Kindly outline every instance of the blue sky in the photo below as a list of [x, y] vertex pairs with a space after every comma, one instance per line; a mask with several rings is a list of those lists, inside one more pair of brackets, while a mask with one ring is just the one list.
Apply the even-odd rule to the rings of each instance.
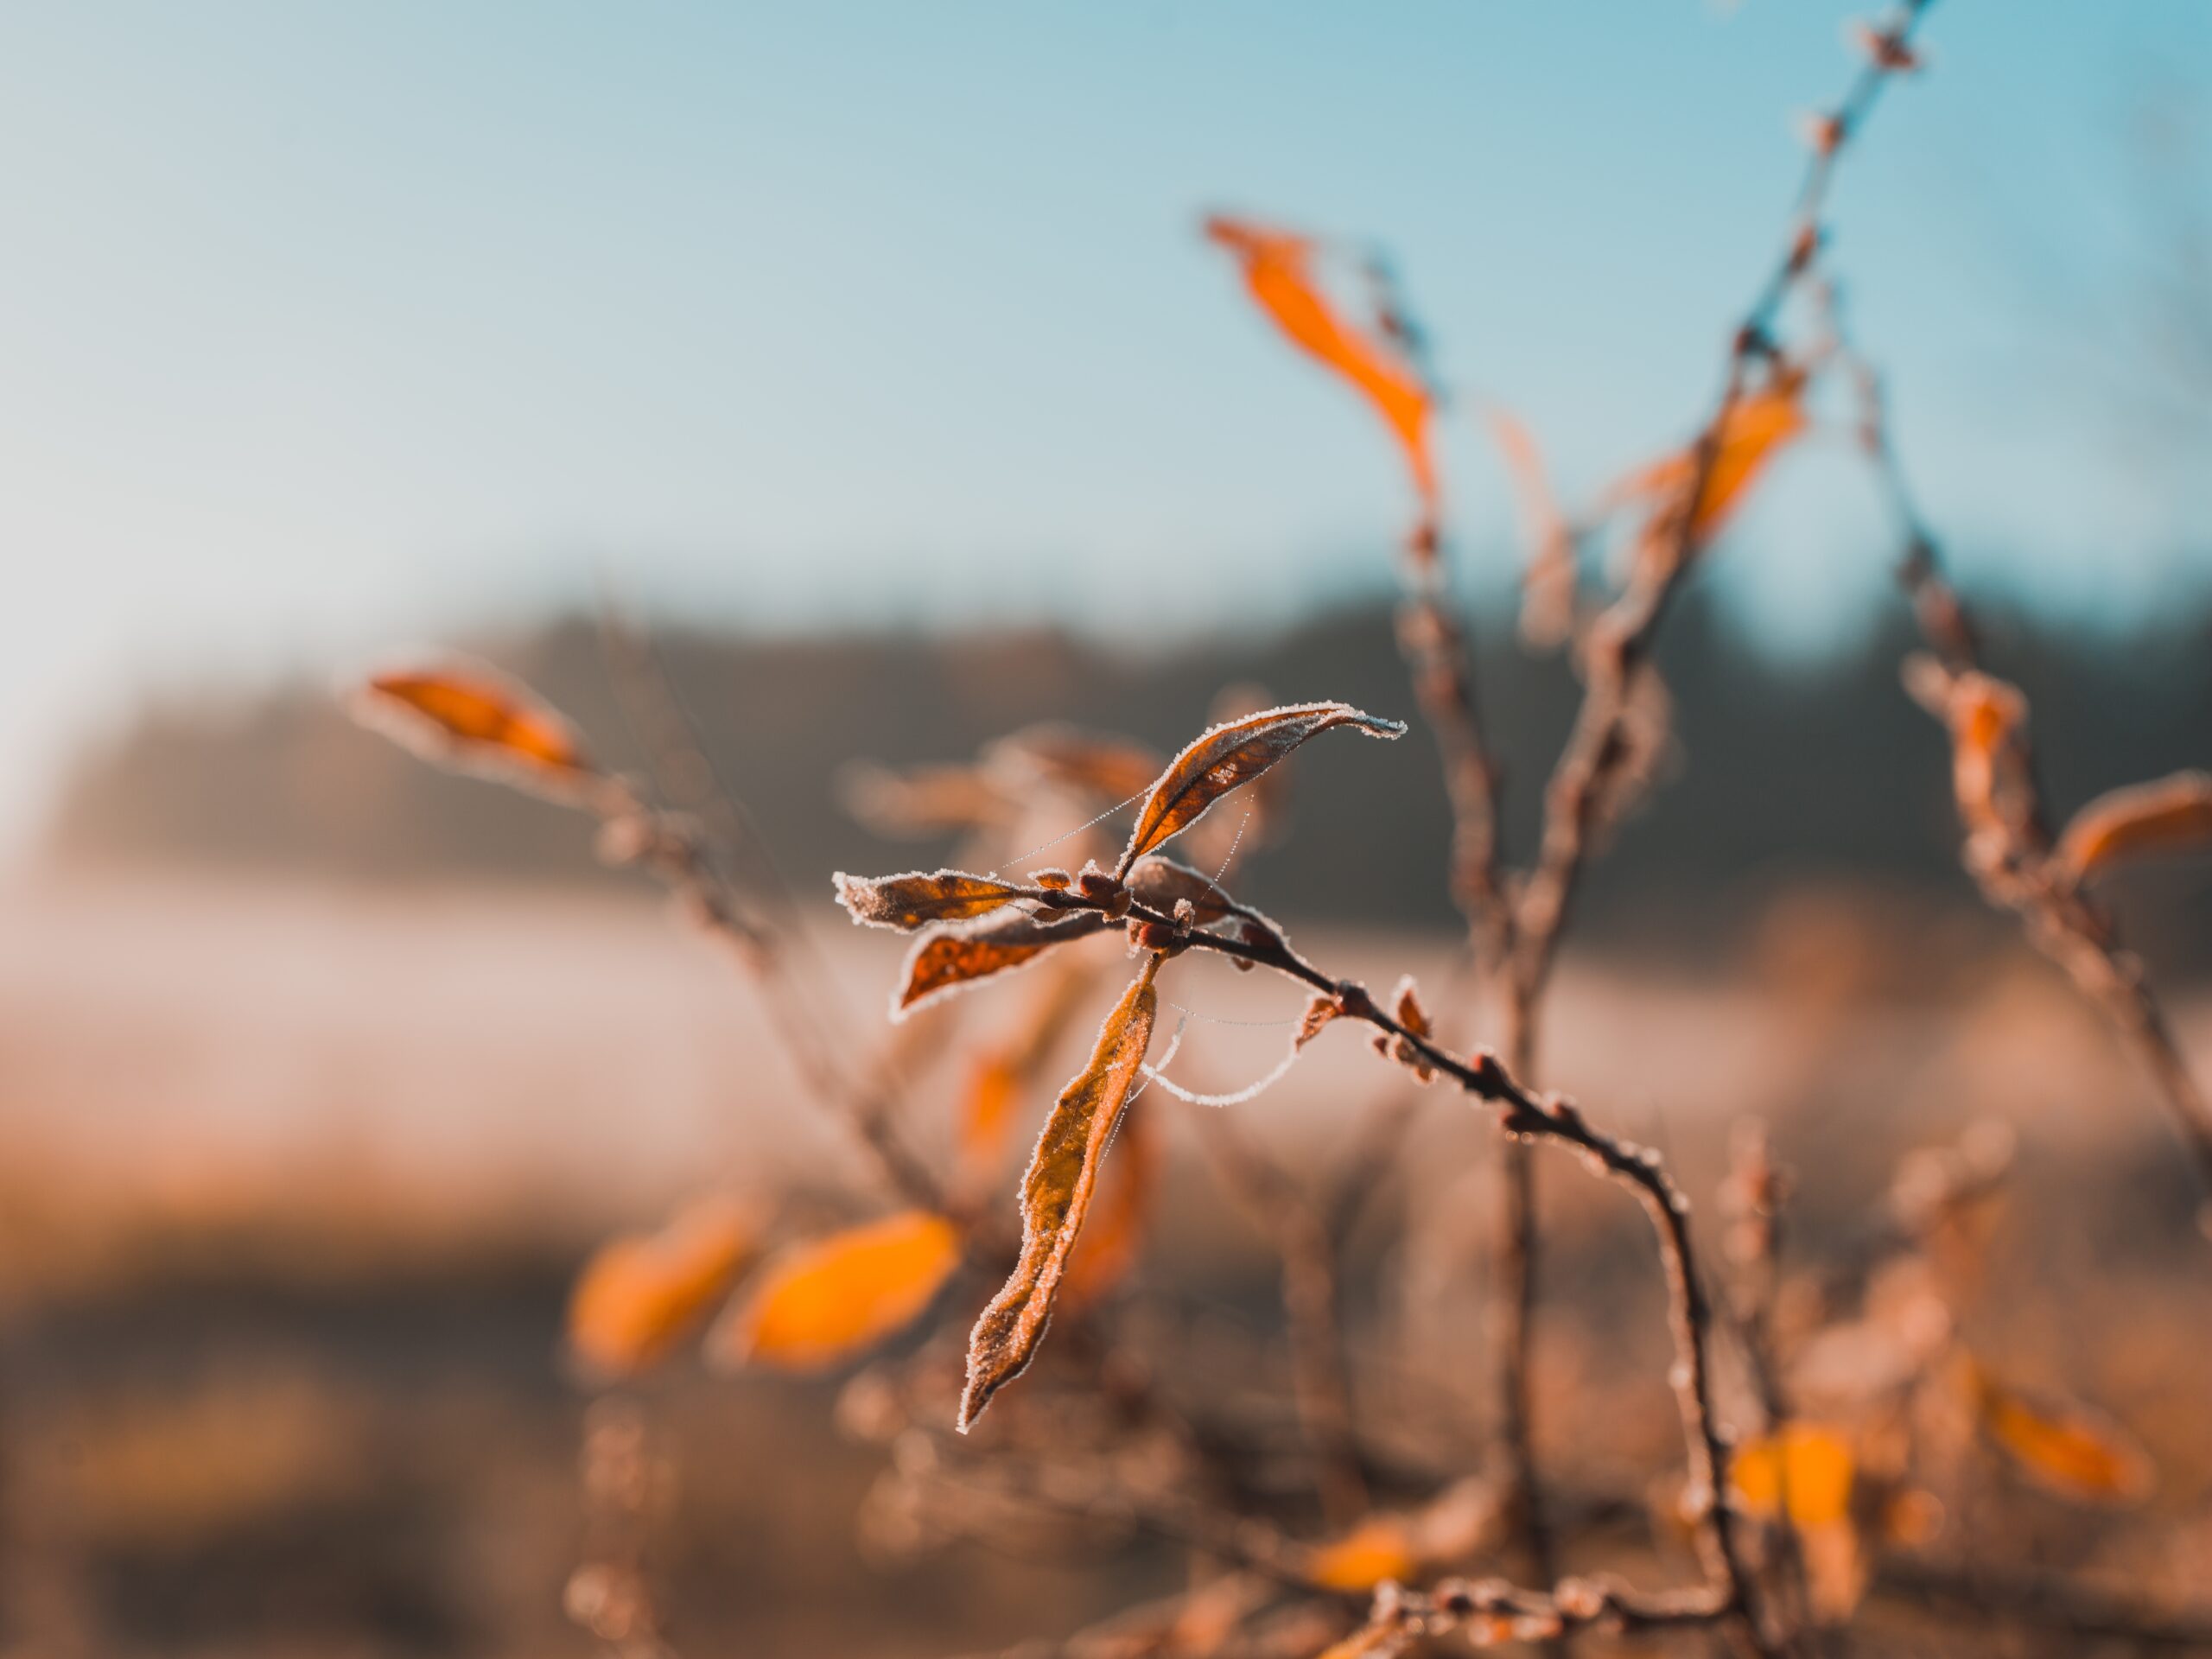
[[[100, 3], [0, 10], [0, 537], [17, 589], [0, 622], [0, 830], [27, 823], [60, 753], [147, 688], [312, 670], [589, 591], [600, 569], [659, 607], [769, 628], [832, 616], [1209, 621], [1260, 592], [1277, 612], [1375, 580], [1402, 506], [1395, 464], [1362, 410], [1273, 339], [1192, 226], [1214, 204], [1387, 241], [1462, 385], [1503, 397], [1538, 431], [1571, 498], [1682, 435], [1710, 393], [1725, 331], [1768, 257], [1801, 162], [1790, 117], [1833, 96], [1850, 71], [1842, 6], [1797, 0], [1317, 4], [1271, 0], [750, 4]], [[2197, 0], [1942, 0], [1927, 27], [1932, 71], [1895, 92], [1838, 187], [1834, 223], [1863, 334], [1892, 367], [1901, 439], [1929, 506], [1986, 580], [2086, 613], [2125, 616], [2212, 563], [2212, 435], [2203, 386], [2176, 374], [2151, 301], [2190, 213], [2212, 226], [2212, 8]], [[1834, 442], [1794, 459], [1732, 536], [1717, 576], [1789, 642], [1859, 615], [1880, 586], [1879, 524]], [[1443, 449], [1478, 588], [1506, 570], [1510, 509], [1480, 431], [1459, 421]]]

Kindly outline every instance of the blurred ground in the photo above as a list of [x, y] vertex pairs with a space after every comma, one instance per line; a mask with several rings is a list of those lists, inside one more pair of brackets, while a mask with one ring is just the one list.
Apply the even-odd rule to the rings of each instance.
[[[6, 1293], [0, 1401], [6, 1540], [0, 1641], [24, 1654], [524, 1655], [589, 1651], [558, 1611], [583, 1532], [574, 1465], [584, 1394], [567, 1378], [558, 1340], [567, 1280], [595, 1238], [709, 1185], [785, 1194], [785, 1217], [854, 1204], [830, 1191], [845, 1153], [807, 1109], [728, 963], [656, 903], [624, 894], [47, 878], [0, 898], [0, 1281]], [[2169, 1528], [2153, 1575], [2204, 1568], [2202, 1373], [2212, 1294], [2173, 1263], [2187, 1240], [2190, 1190], [2147, 1091], [2056, 976], [1982, 927], [1919, 925], [1915, 906], [1874, 888], [1822, 887], [1774, 896], [1732, 966], [1688, 977], [1634, 957], [1570, 957], [1551, 1023], [1552, 1075], [1611, 1123], [1661, 1145], [1706, 1204], [1730, 1122], [1761, 1112], [1807, 1179], [1792, 1245], [1815, 1257], [1859, 1226], [1901, 1153], [1995, 1116], [2018, 1130], [2020, 1168], [1972, 1319], [1974, 1340], [2024, 1377], [2098, 1402], [2146, 1443], [2162, 1474], [2152, 1512], [2081, 1529], [2048, 1498], [2020, 1496], [2006, 1522], [2069, 1560], [2130, 1550], [2133, 1526]], [[906, 1561], [861, 1554], [855, 1525], [880, 1454], [838, 1440], [832, 1385], [709, 1378], [687, 1359], [644, 1389], [676, 1495], [651, 1542], [678, 1646], [702, 1654], [945, 1653], [1073, 1627], [1165, 1581], [1166, 1560], [1141, 1548], [1105, 1552], [1082, 1570], [962, 1548]], [[1656, 1288], [1633, 1210], [1560, 1160], [1544, 1166], [1551, 1236], [1540, 1435], [1552, 1465], [1583, 1482], [1637, 1482], [1675, 1460]], [[1440, 1096], [1429, 1103], [1382, 1208], [1414, 1219], [1404, 1249], [1364, 1250], [1352, 1321], [1413, 1335], [1360, 1382], [1444, 1464], [1478, 1441], [1486, 1128]], [[1135, 1307], [1213, 1337], [1170, 1346], [1166, 1381], [1215, 1344], [1257, 1382], [1281, 1362], [1264, 1328], [1268, 1266], [1246, 1220], [1212, 1195], [1185, 1125]], [[1291, 990], [1195, 962], [1172, 994], [1186, 1033], [1173, 1073], [1196, 1088], [1235, 1087], [1268, 1069], [1287, 1033], [1297, 1011]], [[1286, 1084], [1237, 1111], [1297, 1168], [1325, 1163], [1391, 1079], [1349, 1033], [1328, 1033]], [[1440, 939], [1302, 929], [1311, 951], [1384, 984], [1409, 967], [1446, 1006], [1451, 951]], [[821, 937], [868, 1042], [899, 943], [838, 926]], [[957, 1063], [926, 1070], [906, 1109], [922, 1140], [941, 1142]], [[2212, 1060], [2212, 1007], [2190, 1001], [2180, 1023], [2200, 1065]], [[953, 1017], [988, 1019], [997, 989], [956, 1002]], [[961, 1325], [984, 1287], [962, 1284], [946, 1319]]]

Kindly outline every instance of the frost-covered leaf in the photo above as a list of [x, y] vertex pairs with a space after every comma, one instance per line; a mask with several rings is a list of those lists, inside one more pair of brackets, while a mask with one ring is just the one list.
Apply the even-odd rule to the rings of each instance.
[[1036, 1352], [1096, 1188], [1101, 1167], [1144, 1059], [1155, 1018], [1157, 957], [1150, 957], [1103, 1024], [1088, 1065], [1059, 1095], [1041, 1134], [1022, 1186], [1023, 1241], [1017, 1265], [1008, 1281], [983, 1312], [973, 1330], [958, 1426], [966, 1430], [999, 1389], [1020, 1373]]
[[908, 1326], [925, 1312], [960, 1262], [960, 1234], [955, 1224], [941, 1215], [914, 1210], [808, 1242], [781, 1253], [764, 1268], [753, 1293], [715, 1332], [709, 1350], [719, 1361], [791, 1370], [815, 1370], [843, 1363]]
[[2078, 880], [2126, 860], [2151, 854], [2190, 850], [2212, 843], [2212, 773], [2193, 771], [2177, 773], [2160, 780], [2115, 789], [2090, 802], [2075, 816], [2062, 836], [2058, 857]]
[[1124, 1112], [1115, 1155], [1101, 1177], [1093, 1215], [1069, 1257], [1060, 1294], [1065, 1304], [1073, 1309], [1095, 1303], [1112, 1292], [1124, 1281], [1140, 1257], [1156, 1185], [1160, 1159], [1159, 1129], [1154, 1113], [1144, 1101], [1132, 1100]]
[[753, 1254], [754, 1234], [750, 1220], [735, 1205], [717, 1198], [688, 1208], [654, 1234], [619, 1236], [602, 1245], [585, 1265], [573, 1289], [566, 1319], [569, 1344], [579, 1360], [594, 1372], [612, 1377], [645, 1370], [665, 1357], [725, 1291]]
[[1310, 998], [1302, 1012], [1293, 1041], [1294, 1052], [1301, 1049], [1316, 1037], [1323, 1028], [1346, 1012], [1344, 1003], [1336, 997], [1317, 994]]
[[839, 871], [833, 878], [839, 899], [857, 923], [909, 932], [937, 923], [973, 919], [1031, 895], [1027, 889], [989, 878], [950, 869], [930, 873], [917, 872], [877, 878], [855, 877]]
[[1162, 855], [1154, 854], [1138, 860], [1129, 869], [1126, 882], [1138, 903], [1172, 916], [1178, 902], [1188, 900], [1192, 906], [1195, 925], [1205, 926], [1233, 916], [1249, 915], [1217, 882], [1198, 871]]
[[1309, 739], [1335, 727], [1346, 726], [1373, 737], [1395, 739], [1406, 732], [1404, 723], [1374, 716], [1341, 702], [1321, 702], [1268, 709], [1211, 728], [1178, 754], [1151, 789], [1116, 871], [1126, 877], [1136, 861], [1192, 824], [1223, 796], [1258, 777]]
[[1317, 283], [1312, 266], [1316, 246], [1307, 238], [1217, 215], [1205, 220], [1205, 234], [1237, 259], [1250, 295], [1293, 343], [1341, 376], [1369, 400], [1400, 445], [1427, 520], [1434, 521], [1440, 486], [1427, 436], [1431, 404], [1427, 392], [1393, 346], [1363, 333], [1344, 318]]
[[350, 700], [356, 717], [438, 764], [480, 772], [566, 798], [600, 777], [574, 728], [561, 715], [523, 687], [482, 664], [454, 662], [431, 668], [379, 673], [369, 678]]
[[924, 935], [910, 952], [893, 1003], [893, 1019], [901, 1018], [926, 1001], [989, 976], [1027, 965], [1053, 947], [1094, 936], [1116, 925], [1110, 918], [1095, 911], [1078, 911], [1056, 917], [1010, 910], [995, 914], [971, 926], [945, 929]]

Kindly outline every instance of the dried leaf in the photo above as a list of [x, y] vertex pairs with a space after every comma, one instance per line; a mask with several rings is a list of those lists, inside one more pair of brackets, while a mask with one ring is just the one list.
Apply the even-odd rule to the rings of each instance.
[[487, 774], [565, 799], [601, 778], [573, 728], [560, 715], [522, 687], [482, 664], [455, 663], [437, 668], [383, 673], [372, 677], [351, 700], [355, 716], [436, 763]]
[[1317, 994], [1311, 998], [1304, 1009], [1294, 1038], [1294, 1052], [1301, 1049], [1317, 1036], [1324, 1027], [1346, 1012], [1343, 1002], [1336, 997]]
[[1318, 1587], [1349, 1592], [1367, 1592], [1386, 1580], [1408, 1580], [1421, 1565], [1409, 1527], [1399, 1517], [1378, 1516], [1364, 1519], [1338, 1540], [1316, 1548], [1306, 1560], [1305, 1574]]
[[1057, 917], [1012, 911], [994, 914], [974, 926], [943, 930], [923, 936], [910, 953], [893, 1005], [892, 1018], [899, 1020], [929, 1001], [990, 976], [1031, 963], [1050, 948], [1096, 935], [1116, 925], [1099, 912], [1080, 911]]
[[1059, 1295], [1070, 1309], [1090, 1306], [1109, 1294], [1125, 1279], [1139, 1260], [1157, 1180], [1160, 1155], [1158, 1128], [1154, 1113], [1141, 1102], [1132, 1100], [1124, 1112], [1117, 1153], [1101, 1179], [1101, 1190], [1093, 1205], [1097, 1213], [1082, 1232], [1068, 1261]]
[[[1761, 474], [1786, 444], [1803, 432], [1808, 423], [1802, 397], [1806, 382], [1802, 370], [1779, 370], [1771, 383], [1737, 398], [1722, 425], [1690, 524], [1689, 542], [1696, 545], [1711, 539], [1740, 506]], [[1686, 493], [1698, 471], [1700, 444], [1654, 462], [1615, 486], [1609, 498], [1669, 504]]]
[[810, 1370], [842, 1363], [905, 1328], [925, 1311], [961, 1261], [959, 1229], [950, 1219], [927, 1211], [912, 1211], [808, 1242], [785, 1251], [764, 1268], [753, 1294], [717, 1331], [709, 1346], [721, 1360], [790, 1370]]
[[1524, 424], [1511, 411], [1493, 404], [1485, 409], [1486, 422], [1505, 461], [1513, 486], [1529, 555], [1523, 573], [1521, 632], [1529, 643], [1541, 649], [1557, 646], [1569, 637], [1575, 618], [1578, 583], [1573, 535], [1554, 495], [1538, 445]]
[[2059, 1405], [2047, 1408], [1996, 1381], [1976, 1365], [1969, 1380], [1977, 1412], [1991, 1439], [2032, 1479], [2063, 1496], [2089, 1502], [2129, 1505], [2146, 1497], [2153, 1484], [2153, 1471], [2145, 1452], [2109, 1421], [2082, 1406]]
[[1126, 881], [1138, 903], [1172, 916], [1179, 901], [1188, 901], [1192, 906], [1194, 925], [1209, 925], [1232, 917], [1250, 915], [1217, 881], [1198, 871], [1162, 855], [1154, 854], [1138, 860], [1130, 868]]
[[1024, 728], [994, 742], [986, 752], [986, 762], [996, 768], [1014, 767], [1036, 774], [1052, 785], [1091, 798], [1102, 804], [1122, 804], [1146, 789], [1160, 770], [1160, 756], [1149, 747], [1124, 738], [1084, 732], [1066, 725], [1049, 722]]
[[645, 1370], [665, 1357], [730, 1284], [753, 1253], [754, 1230], [744, 1213], [727, 1200], [712, 1200], [688, 1208], [655, 1234], [618, 1236], [596, 1251], [581, 1273], [571, 1294], [567, 1323], [569, 1345], [591, 1371], [613, 1377]]
[[1188, 827], [1222, 797], [1260, 775], [1313, 736], [1338, 726], [1349, 726], [1370, 736], [1394, 739], [1405, 734], [1404, 723], [1374, 716], [1338, 702], [1275, 708], [1211, 728], [1179, 753], [1153, 786], [1116, 873], [1126, 876], [1137, 860]]
[[2115, 863], [2148, 854], [2192, 849], [2212, 842], [2212, 773], [2184, 771], [2159, 780], [2113, 790], [2084, 805], [2067, 827], [2059, 846], [2059, 859], [2078, 880], [2099, 872]]
[[1020, 806], [979, 768], [957, 766], [920, 767], [900, 772], [870, 765], [854, 765], [842, 770], [838, 783], [840, 801], [858, 822], [886, 838], [918, 838], [999, 828], [1014, 817]]
[[1843, 1431], [1832, 1426], [1808, 1422], [1789, 1424], [1780, 1433], [1749, 1440], [1738, 1447], [1730, 1463], [1730, 1481], [1741, 1508], [1771, 1522], [1782, 1517], [1785, 1503], [1792, 1525], [1805, 1529], [1849, 1519], [1856, 1467], [1852, 1442]]
[[1953, 740], [1954, 792], [1970, 849], [1987, 855], [2011, 842], [2017, 823], [2026, 815], [2028, 786], [2015, 737], [2028, 716], [2026, 700], [2016, 687], [1976, 671], [1955, 674], [1933, 657], [1915, 655], [1904, 664], [1904, 681], [1911, 694], [1946, 724]]
[[1313, 245], [1307, 238], [1217, 215], [1205, 221], [1205, 234], [1238, 260], [1250, 295], [1293, 343], [1342, 376], [1367, 398], [1398, 440], [1427, 521], [1434, 522], [1440, 486], [1427, 435], [1431, 406], [1427, 392], [1394, 349], [1366, 335], [1344, 320], [1319, 288], [1312, 271]]
[[857, 923], [908, 932], [937, 923], [972, 919], [1031, 895], [1026, 888], [964, 872], [941, 870], [928, 874], [918, 872], [878, 878], [855, 877], [840, 871], [833, 876], [839, 899]]
[[1100, 1169], [1143, 1062], [1156, 1014], [1155, 976], [1160, 958], [1147, 956], [1143, 967], [1102, 1025], [1092, 1055], [1084, 1071], [1061, 1092], [1044, 1128], [1022, 1185], [1023, 1238], [1020, 1258], [1010, 1279], [983, 1312], [971, 1333], [967, 1381], [960, 1408], [959, 1427], [966, 1431], [997, 1390], [1024, 1370], [1038, 1347], [1096, 1186]]

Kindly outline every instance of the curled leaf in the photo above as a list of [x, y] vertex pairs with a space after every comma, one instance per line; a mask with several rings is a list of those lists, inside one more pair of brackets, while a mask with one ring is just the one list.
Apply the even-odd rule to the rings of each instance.
[[2152, 1468], [2145, 1453], [2107, 1419], [2078, 1405], [2044, 1406], [2002, 1384], [1975, 1366], [1969, 1382], [1978, 1415], [1989, 1437], [2024, 1472], [2048, 1489], [2076, 1500], [2115, 1504], [2133, 1504], [2147, 1496], [2153, 1484]]
[[1137, 860], [1192, 824], [1221, 797], [1258, 777], [1311, 738], [1334, 727], [1349, 726], [1371, 737], [1395, 739], [1407, 731], [1404, 723], [1371, 715], [1342, 702], [1323, 702], [1271, 709], [1209, 728], [1176, 756], [1150, 790], [1116, 873], [1126, 877]]
[[1192, 906], [1194, 925], [1205, 926], [1233, 917], [1254, 914], [1237, 904], [1217, 881], [1200, 872], [1160, 854], [1139, 859], [1129, 869], [1126, 882], [1138, 903], [1173, 916], [1178, 903], [1187, 901]]
[[380, 673], [369, 678], [350, 701], [354, 716], [438, 764], [486, 773], [507, 781], [563, 797], [570, 797], [601, 776], [573, 728], [560, 715], [522, 687], [482, 664], [456, 663], [433, 669]]
[[[1411, 975], [1402, 977], [1394, 993], [1394, 1018], [1414, 1037], [1425, 1039], [1433, 1034], [1430, 1019], [1421, 1003]], [[1414, 1043], [1403, 1037], [1389, 1038], [1388, 1051], [1391, 1058], [1412, 1070], [1420, 1082], [1432, 1082], [1437, 1073]]]
[[719, 1359], [790, 1370], [814, 1370], [842, 1363], [904, 1329], [925, 1311], [960, 1262], [960, 1233], [950, 1219], [914, 1210], [808, 1242], [782, 1253], [766, 1267], [752, 1295], [717, 1331], [709, 1346]]
[[1300, 1050], [1316, 1037], [1325, 1026], [1347, 1012], [1343, 1001], [1337, 997], [1318, 994], [1310, 998], [1302, 1013], [1293, 1041], [1294, 1052]]
[[1023, 1241], [1012, 1276], [982, 1313], [971, 1333], [967, 1377], [958, 1425], [965, 1432], [996, 1392], [1029, 1364], [1041, 1339], [1097, 1184], [1101, 1166], [1141, 1070], [1154, 1021], [1158, 997], [1154, 984], [1160, 958], [1150, 957], [1103, 1024], [1087, 1067], [1060, 1093], [1039, 1137], [1022, 1187]]
[[733, 1281], [753, 1252], [753, 1228], [742, 1212], [726, 1200], [713, 1200], [688, 1208], [656, 1233], [616, 1236], [601, 1247], [584, 1267], [571, 1294], [567, 1321], [568, 1340], [576, 1357], [592, 1371], [609, 1377], [633, 1375], [664, 1359]]
[[1312, 268], [1315, 246], [1309, 238], [1222, 216], [1213, 216], [1204, 224], [1206, 236], [1237, 258], [1249, 294], [1294, 345], [1336, 372], [1366, 397], [1397, 439], [1426, 518], [1433, 522], [1440, 489], [1427, 433], [1431, 408], [1428, 394], [1395, 348], [1365, 334], [1342, 317], [1317, 284]]
[[2157, 781], [2115, 789], [2090, 802], [2075, 815], [2061, 838], [2058, 858], [2078, 880], [2128, 859], [2154, 853], [2186, 850], [2212, 843], [2212, 772], [2183, 772]]
[[2010, 842], [2029, 810], [2028, 785], [2016, 737], [2027, 717], [2026, 699], [2015, 686], [1978, 671], [1954, 672], [1931, 656], [1916, 655], [1904, 664], [1904, 683], [1914, 696], [1946, 724], [1952, 738], [1955, 796], [1970, 849], [1986, 857]]
[[925, 1002], [989, 976], [1027, 965], [1052, 947], [1093, 936], [1115, 925], [1109, 918], [1095, 911], [1077, 911], [1057, 917], [1013, 911], [995, 914], [972, 926], [946, 929], [924, 935], [910, 953], [893, 1002], [893, 1019], [902, 1019]]
[[856, 923], [908, 932], [937, 923], [972, 919], [1033, 894], [1026, 888], [964, 872], [942, 870], [928, 874], [918, 872], [878, 878], [855, 877], [840, 871], [833, 876], [839, 899]]
[[1141, 1102], [1132, 1100], [1124, 1113], [1116, 1156], [1103, 1175], [1094, 1206], [1096, 1213], [1084, 1230], [1068, 1261], [1059, 1295], [1071, 1308], [1092, 1305], [1112, 1292], [1128, 1276], [1140, 1257], [1160, 1163], [1156, 1115]]

